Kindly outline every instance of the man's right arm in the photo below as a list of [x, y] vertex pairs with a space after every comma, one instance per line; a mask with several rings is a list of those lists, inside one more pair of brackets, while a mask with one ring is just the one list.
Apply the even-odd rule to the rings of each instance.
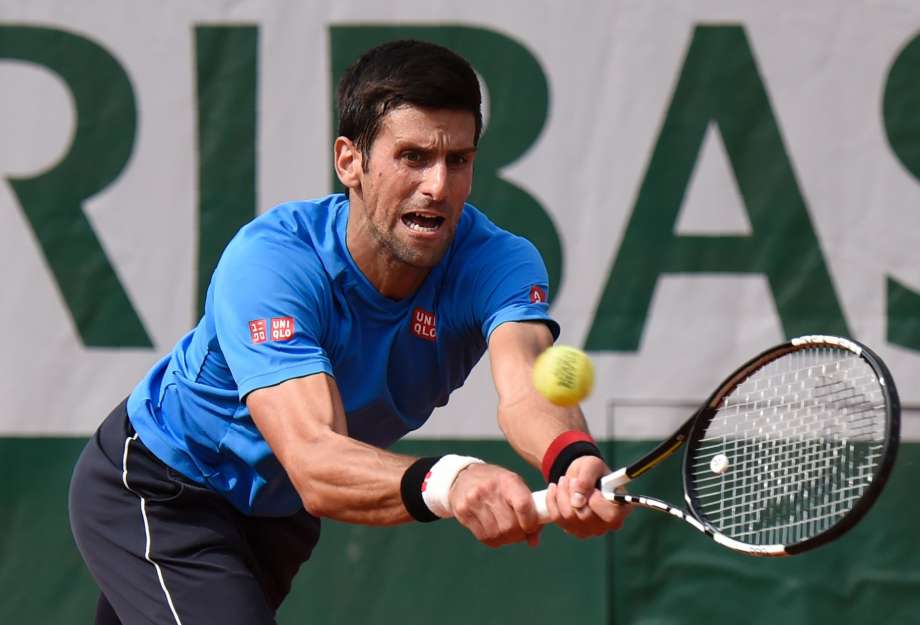
[[411, 520], [400, 498], [400, 483], [403, 473], [414, 462], [413, 458], [384, 451], [348, 437], [344, 411], [335, 380], [324, 373], [287, 380], [281, 384], [255, 390], [247, 395], [246, 402], [255, 423], [289, 476], [307, 510], [315, 515], [353, 523], [376, 525], [393, 525]]
[[[323, 373], [288, 380], [280, 384], [254, 390], [246, 396], [246, 403], [256, 425], [286, 471], [307, 510], [314, 515], [351, 523], [371, 525], [393, 525], [413, 520], [402, 501], [401, 486], [403, 475], [417, 459], [377, 448], [348, 437], [343, 405], [334, 378]], [[494, 547], [527, 539], [533, 543], [539, 530], [527, 486], [516, 474], [496, 465], [477, 464], [461, 471], [450, 491], [450, 501], [455, 517], [483, 543]]]

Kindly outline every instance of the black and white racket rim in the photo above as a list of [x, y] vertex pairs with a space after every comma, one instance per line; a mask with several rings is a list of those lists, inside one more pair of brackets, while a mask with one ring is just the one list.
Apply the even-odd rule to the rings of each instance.
[[743, 365], [710, 397], [691, 429], [684, 457], [684, 487], [689, 510], [713, 539], [733, 549], [754, 555], [777, 556], [799, 554], [835, 539], [857, 523], [877, 499], [892, 469], [899, 440], [900, 408], [894, 381], [882, 360], [862, 343], [837, 337], [805, 335], [768, 350]]

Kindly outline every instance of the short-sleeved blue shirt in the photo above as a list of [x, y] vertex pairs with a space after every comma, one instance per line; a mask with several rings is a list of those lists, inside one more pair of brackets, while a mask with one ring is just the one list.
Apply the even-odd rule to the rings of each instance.
[[558, 325], [548, 317], [547, 274], [541, 258], [532, 243], [498, 228], [473, 206], [466, 204], [449, 250], [414, 295], [396, 302], [381, 295], [358, 268], [345, 245], [349, 202], [339, 194], [313, 201], [294, 202], [277, 206], [240, 230], [223, 253], [209, 285], [203, 319], [137, 384], [128, 401], [129, 418], [144, 444], [165, 463], [194, 480], [209, 485], [246, 514], [272, 516], [292, 514], [303, 504], [248, 412], [244, 397], [251, 391], [320, 372], [334, 376], [345, 407], [349, 436], [383, 448], [421, 425], [460, 386], [485, 351], [489, 334], [506, 321], [542, 320], [558, 335]]

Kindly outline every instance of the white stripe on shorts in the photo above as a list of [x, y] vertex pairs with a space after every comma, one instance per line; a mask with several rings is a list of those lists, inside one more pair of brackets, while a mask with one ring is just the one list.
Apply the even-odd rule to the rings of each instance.
[[137, 495], [140, 500], [142, 518], [143, 518], [146, 540], [145, 554], [145, 559], [153, 565], [157, 574], [161, 588], [165, 595], [166, 599], [175, 621], [176, 625], [183, 625], [177, 613], [171, 596], [166, 586], [162, 571], [159, 565], [150, 558], [151, 546], [151, 537], [148, 519], [146, 511], [146, 502], [145, 498], [131, 488], [128, 483], [128, 477], [127, 462], [129, 446], [132, 440], [136, 440], [138, 435], [135, 433], [132, 437], [126, 438], [123, 457], [123, 483], [126, 489]]

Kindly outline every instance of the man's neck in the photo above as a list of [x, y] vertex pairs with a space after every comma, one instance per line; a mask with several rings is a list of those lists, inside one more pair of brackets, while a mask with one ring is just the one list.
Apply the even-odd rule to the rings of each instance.
[[366, 223], [357, 215], [352, 204], [346, 227], [346, 243], [348, 250], [361, 272], [382, 295], [396, 301], [409, 297], [418, 290], [430, 272], [430, 268], [422, 268], [409, 265], [395, 258], [391, 252], [383, 247], [367, 227]]

